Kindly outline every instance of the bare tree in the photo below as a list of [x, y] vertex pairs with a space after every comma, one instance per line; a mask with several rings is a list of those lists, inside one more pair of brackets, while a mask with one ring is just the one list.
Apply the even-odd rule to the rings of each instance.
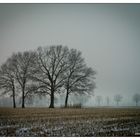
[[36, 52], [35, 54], [35, 52], [27, 51], [22, 53], [20, 52], [16, 54], [13, 54], [12, 58], [13, 64], [14, 70], [15, 68], [16, 79], [19, 85], [22, 95], [21, 100], [22, 98], [22, 108], [25, 108], [25, 98], [29, 96], [29, 93], [33, 92], [33, 90], [35, 87], [33, 89], [33, 84], [30, 78], [32, 74], [31, 71], [35, 65]]
[[16, 103], [15, 99], [16, 93], [15, 94], [16, 90], [16, 86], [15, 81], [16, 83], [15, 78], [15, 71], [14, 71], [11, 59], [10, 58], [1, 66], [0, 71], [0, 88], [2, 92], [1, 94], [4, 95], [6, 94], [11, 95], [9, 96], [13, 98], [13, 108], [16, 108]]
[[133, 95], [133, 100], [136, 104], [137, 107], [138, 105], [139, 100], [140, 102], [140, 94], [137, 93]]
[[69, 53], [67, 62], [68, 68], [65, 72], [65, 86], [66, 92], [65, 103], [65, 107], [67, 107], [69, 94], [72, 93], [78, 93], [79, 95], [84, 94], [92, 94], [93, 92], [94, 87], [95, 89], [95, 84], [93, 80], [94, 79], [95, 71], [92, 70], [92, 68], [87, 67], [84, 60], [81, 55], [81, 52], [76, 50], [77, 49], [71, 49]]
[[98, 104], [99, 107], [101, 105], [102, 97], [102, 96], [98, 96], [97, 95], [96, 100]]
[[114, 99], [118, 107], [119, 103], [120, 101], [121, 103], [122, 97], [122, 96], [118, 94], [114, 96]]
[[42, 93], [46, 93], [46, 94], [50, 95], [50, 108], [54, 108], [54, 105], [55, 93], [60, 93], [60, 89], [64, 84], [65, 77], [63, 75], [64, 71], [66, 71], [67, 67], [67, 59], [68, 49], [67, 47], [57, 46], [52, 46], [48, 47], [44, 47], [46, 48], [39, 47], [37, 51], [38, 56], [37, 57], [37, 66], [34, 70], [33, 79], [39, 82], [40, 84], [40, 91], [41, 89]]

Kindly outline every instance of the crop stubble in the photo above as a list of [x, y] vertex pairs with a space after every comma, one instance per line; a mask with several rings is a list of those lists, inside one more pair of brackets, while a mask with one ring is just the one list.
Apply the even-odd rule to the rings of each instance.
[[0, 136], [59, 136], [114, 136], [139, 136], [140, 132], [140, 109], [138, 108], [88, 108], [76, 109], [68, 108], [70, 109], [58, 108], [54, 109], [40, 108], [27, 108], [23, 109], [19, 108], [15, 109], [9, 108], [0, 108]]

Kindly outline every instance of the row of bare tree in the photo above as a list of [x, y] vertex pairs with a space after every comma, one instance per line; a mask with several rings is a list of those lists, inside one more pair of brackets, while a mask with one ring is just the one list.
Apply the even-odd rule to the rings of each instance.
[[1, 95], [6, 96], [11, 96], [13, 101], [13, 107], [16, 108], [16, 96], [21, 96], [21, 107], [24, 108], [25, 106], [26, 100], [30, 100], [34, 96], [43, 96], [50, 95], [50, 108], [54, 108], [54, 103], [55, 95], [58, 94], [65, 93], [65, 107], [67, 107], [69, 94], [79, 94], [77, 95], [86, 94], [93, 94], [93, 90], [95, 87], [94, 77], [96, 73], [93, 69], [87, 66], [83, 57], [82, 56], [81, 52], [75, 49], [70, 49], [67, 47], [61, 46], [39, 47], [36, 51], [31, 51], [19, 52], [12, 55], [5, 63], [1, 65], [0, 72], [0, 91]]
[[[136, 93], [132, 96], [133, 101], [134, 101], [136, 106], [138, 106], [138, 104], [140, 101], [140, 94]], [[115, 101], [117, 106], [119, 106], [119, 104], [122, 100], [123, 98], [124, 97], [119, 94], [118, 94], [114, 96], [114, 101]], [[96, 100], [98, 104], [99, 107], [103, 99], [102, 96], [96, 96]], [[108, 95], [106, 98], [106, 104], [108, 107], [110, 103], [110, 99]]]

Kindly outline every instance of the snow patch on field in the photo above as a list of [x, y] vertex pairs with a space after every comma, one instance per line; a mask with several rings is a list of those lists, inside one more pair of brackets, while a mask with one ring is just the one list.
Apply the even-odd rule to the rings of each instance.
[[30, 136], [30, 129], [28, 128], [20, 128], [16, 130], [16, 136], [22, 137], [23, 136]]
[[[132, 125], [133, 126], [129, 126], [124, 123], [124, 125], [117, 126], [116, 123], [107, 125], [106, 122], [98, 122], [91, 120], [81, 121], [81, 123], [78, 121], [68, 121], [64, 123], [64, 122], [60, 124], [56, 124], [54, 123], [50, 125], [50, 124], [37, 124], [30, 127], [25, 127], [27, 126], [21, 127], [14, 127], [12, 128], [9, 124], [6, 128], [5, 125], [3, 128], [1, 125], [0, 136], [7, 136], [11, 135], [11, 132], [9, 131], [12, 131], [12, 136], [22, 137], [37, 136], [73, 136], [71, 137], [80, 136], [118, 136], [123, 135], [123, 136], [135, 134], [135, 133], [140, 131], [140, 124], [135, 124], [131, 123]], [[25, 124], [28, 126], [30, 125]]]

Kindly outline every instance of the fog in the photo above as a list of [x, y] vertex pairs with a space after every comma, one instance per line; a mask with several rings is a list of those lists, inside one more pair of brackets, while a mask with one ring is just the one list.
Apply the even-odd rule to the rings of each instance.
[[95, 80], [97, 88], [94, 91], [94, 96], [87, 101], [86, 104], [88, 106], [96, 105], [95, 96], [101, 95], [103, 98], [103, 103], [106, 104], [105, 96], [109, 96], [111, 100], [111, 104], [114, 105], [113, 99], [114, 95], [119, 94], [123, 96], [122, 100], [121, 105], [134, 105], [132, 98], [133, 94], [140, 93], [140, 85], [139, 87], [140, 79], [140, 54], [140, 4], [0, 4], [0, 65], [5, 62], [8, 57], [14, 52], [29, 50], [33, 50], [40, 46], [59, 45], [59, 44], [68, 46], [70, 48], [75, 48], [81, 51], [85, 59], [87, 64], [97, 71], [96, 80]]

